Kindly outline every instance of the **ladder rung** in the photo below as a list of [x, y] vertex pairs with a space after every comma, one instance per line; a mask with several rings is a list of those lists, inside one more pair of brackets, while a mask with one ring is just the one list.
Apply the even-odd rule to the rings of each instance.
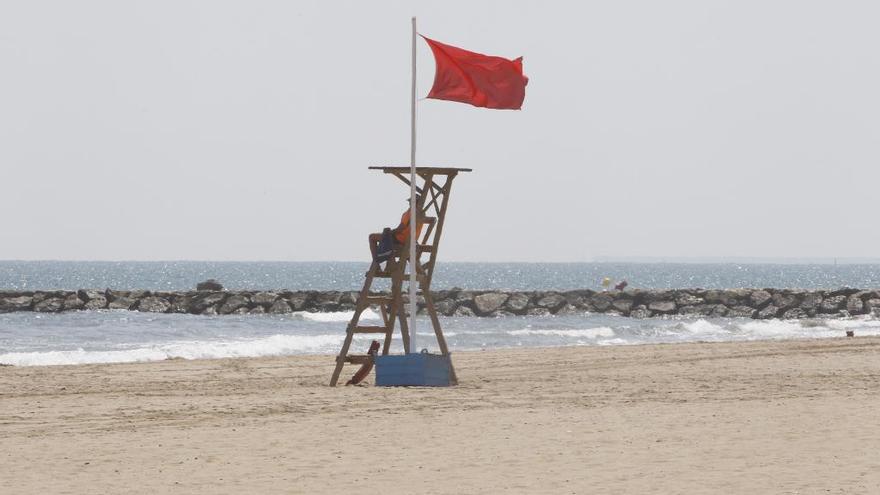
[[[384, 272], [377, 272], [375, 276], [377, 278], [391, 278], [391, 274]], [[416, 275], [416, 279], [419, 283], [423, 283], [425, 280], [425, 275]], [[403, 281], [409, 281], [409, 273], [403, 273]]]
[[[386, 272], [377, 272], [375, 275], [376, 278], [391, 278], [393, 274]], [[410, 276], [410, 273], [406, 273], [402, 275], [404, 280], [409, 280]], [[424, 280], [424, 275], [419, 274], [418, 276], [417, 274], [417, 280], [422, 281]]]
[[381, 304], [379, 305], [391, 303], [394, 299], [390, 296], [369, 296], [365, 299], [368, 305]]
[[[369, 355], [349, 355], [344, 357], [344, 361], [349, 363], [356, 364], [363, 364], [369, 362], [373, 360], [373, 356]], [[338, 360], [341, 357], [337, 357]]]
[[374, 333], [387, 334], [387, 328], [382, 326], [358, 326], [353, 329], [352, 333], [364, 334], [369, 333]]

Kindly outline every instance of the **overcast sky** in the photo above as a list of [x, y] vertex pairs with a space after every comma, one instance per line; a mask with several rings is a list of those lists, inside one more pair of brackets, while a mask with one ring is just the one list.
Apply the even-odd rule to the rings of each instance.
[[[880, 238], [877, 192], [880, 181], [880, 34], [876, 2], [786, 1], [423, 2], [157, 1], [8, 1], [0, 2], [0, 259], [275, 260], [367, 260], [366, 234], [397, 223], [408, 193], [404, 184], [366, 168], [371, 165], [409, 163], [410, 16], [417, 15], [422, 34], [470, 50], [513, 58], [522, 55], [529, 82], [523, 111], [488, 110], [428, 99], [419, 103], [419, 164], [475, 168], [456, 181], [442, 243], [441, 261], [587, 261], [597, 257], [877, 257]], [[427, 45], [419, 41], [419, 95], [426, 96], [433, 78], [433, 60]]]

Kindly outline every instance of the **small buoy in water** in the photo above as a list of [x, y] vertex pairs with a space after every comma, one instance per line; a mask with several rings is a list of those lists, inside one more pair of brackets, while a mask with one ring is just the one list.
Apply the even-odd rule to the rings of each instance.
[[847, 330], [846, 332], [846, 336], [849, 337], [854, 337], [854, 330]]

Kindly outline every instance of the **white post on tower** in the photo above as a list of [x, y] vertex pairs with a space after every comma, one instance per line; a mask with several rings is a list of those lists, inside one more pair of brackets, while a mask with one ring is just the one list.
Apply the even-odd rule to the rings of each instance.
[[417, 37], [416, 22], [416, 17], [412, 17], [412, 73], [411, 96], [411, 164], [410, 183], [411, 187], [410, 210], [410, 279], [409, 283], [410, 337], [410, 353], [418, 353], [416, 341], [417, 281], [417, 267], [419, 263], [417, 256], [416, 241], [417, 224], [416, 191], [416, 41]]

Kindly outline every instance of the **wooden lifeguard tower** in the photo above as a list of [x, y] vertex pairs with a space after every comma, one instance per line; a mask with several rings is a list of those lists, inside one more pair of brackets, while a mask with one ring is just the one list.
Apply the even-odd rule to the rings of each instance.
[[[381, 350], [382, 355], [388, 355], [395, 326], [399, 321], [404, 350], [408, 355], [411, 351], [407, 309], [409, 297], [403, 289], [404, 283], [411, 279], [408, 270], [416, 269], [417, 295], [422, 297], [442, 355], [448, 356], [449, 352], [431, 294], [430, 288], [453, 180], [460, 172], [470, 172], [472, 169], [458, 168], [416, 167], [416, 187], [419, 198], [416, 205], [418, 212], [417, 218], [422, 218], [426, 226], [416, 241], [416, 259], [411, 261], [409, 239], [387, 262], [383, 271], [379, 262], [373, 261], [365, 277], [365, 282], [357, 301], [354, 313], [347, 327], [345, 340], [336, 361], [336, 365], [329, 386], [336, 386], [345, 363], [360, 364], [372, 363], [374, 356], [369, 354], [349, 354], [354, 334], [375, 334], [384, 335], [384, 343]], [[368, 167], [395, 176], [409, 187], [411, 167]], [[360, 325], [360, 319], [365, 309], [378, 306], [383, 324], [378, 326]], [[388, 278], [391, 285], [389, 293], [378, 294], [371, 291], [372, 285], [377, 278]], [[452, 384], [458, 383], [454, 370], [450, 366]]]

